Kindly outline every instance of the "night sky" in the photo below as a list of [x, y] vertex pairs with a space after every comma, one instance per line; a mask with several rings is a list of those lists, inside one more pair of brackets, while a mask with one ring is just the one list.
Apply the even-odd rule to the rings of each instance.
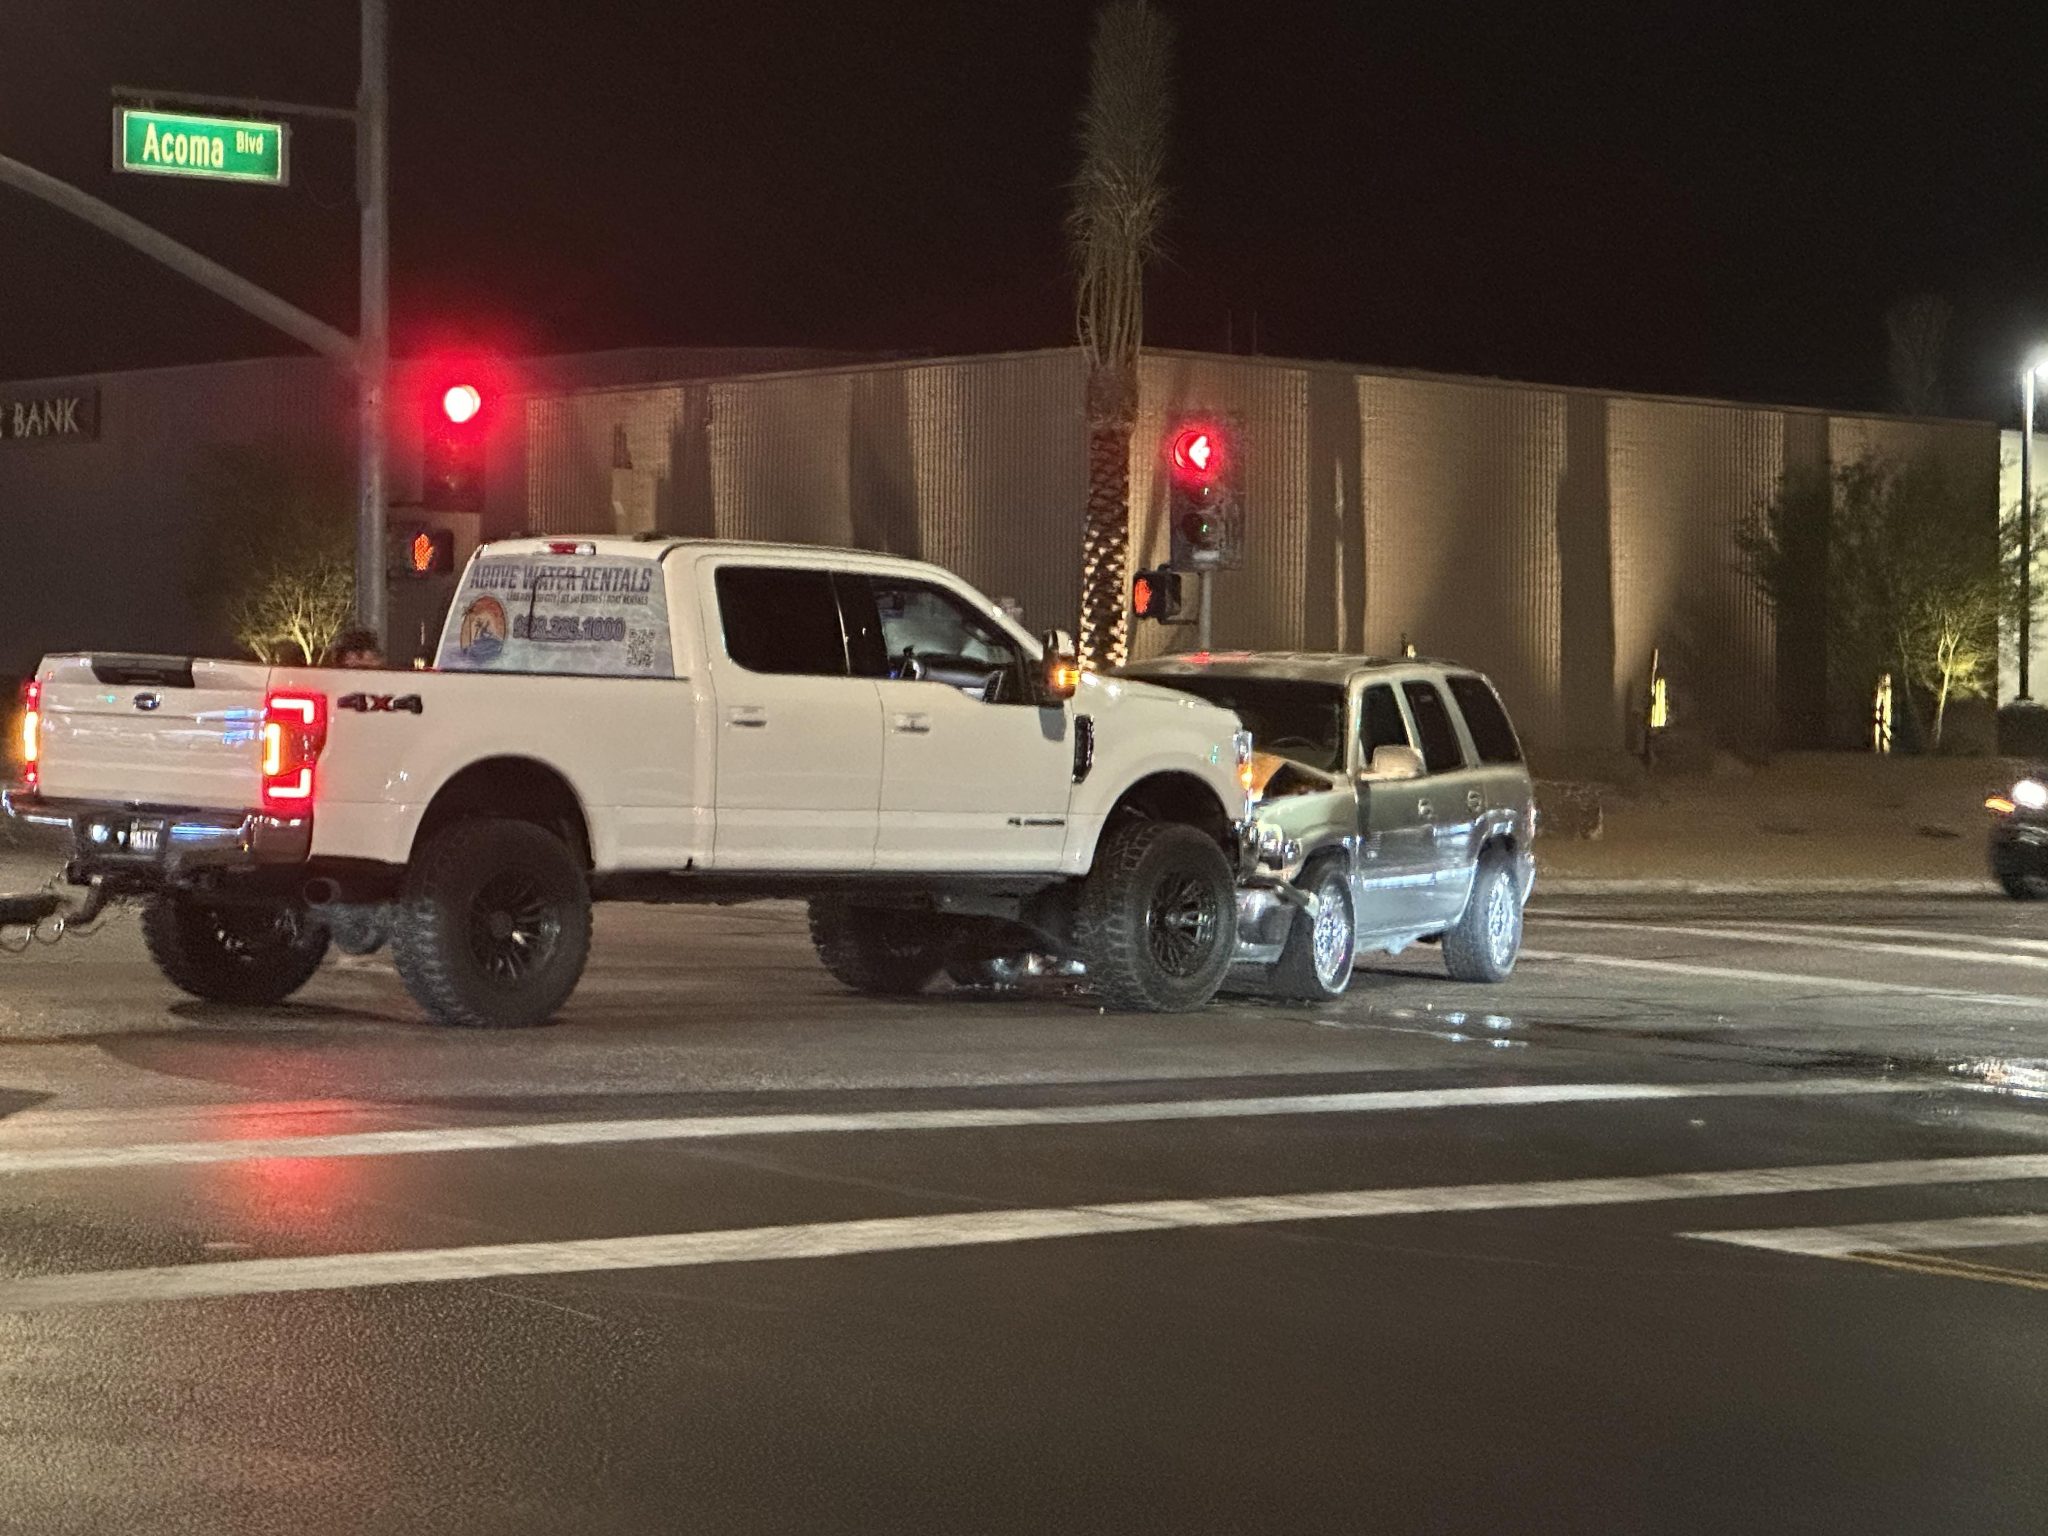
[[[1945, 293], [1957, 306], [1949, 401], [1957, 414], [2009, 416], [2017, 356], [2048, 329], [2048, 6], [2000, 8], [1997, 29], [1960, 8], [1873, 9], [1734, 4], [1471, 6], [1163, 0], [1179, 24], [1179, 104], [1168, 256], [1150, 279], [1150, 342], [1622, 388], [1849, 407], [1885, 404], [1884, 307], [1917, 290]], [[1093, 6], [1084, 0], [875, 4], [785, 0], [393, 0], [394, 323], [401, 352], [451, 343], [550, 352], [652, 344], [770, 344], [942, 353], [1059, 345], [1069, 339], [1069, 287], [1061, 223]], [[116, 83], [344, 103], [354, 96], [357, 21], [350, 0], [218, 1], [0, 0], [0, 151], [80, 184], [353, 331], [352, 147], [344, 125], [300, 124], [289, 190], [148, 180], [109, 171], [109, 87]], [[66, 216], [0, 188], [0, 378], [290, 352], [295, 345]]]

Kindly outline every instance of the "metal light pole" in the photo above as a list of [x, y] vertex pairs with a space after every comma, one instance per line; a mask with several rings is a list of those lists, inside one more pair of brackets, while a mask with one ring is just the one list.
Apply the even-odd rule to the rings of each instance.
[[357, 109], [360, 210], [360, 315], [358, 349], [359, 472], [355, 574], [357, 621], [385, 641], [388, 621], [385, 564], [385, 484], [389, 350], [388, 279], [388, 25], [386, 0], [361, 0], [361, 76]]

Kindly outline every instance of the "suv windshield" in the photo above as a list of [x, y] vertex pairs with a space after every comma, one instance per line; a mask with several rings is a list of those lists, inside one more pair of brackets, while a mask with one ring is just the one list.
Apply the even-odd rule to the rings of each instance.
[[1162, 676], [1137, 673], [1140, 680], [1186, 692], [1236, 712], [1253, 735], [1256, 748], [1326, 772], [1342, 772], [1345, 739], [1346, 690], [1337, 684], [1204, 674], [1199, 676]]

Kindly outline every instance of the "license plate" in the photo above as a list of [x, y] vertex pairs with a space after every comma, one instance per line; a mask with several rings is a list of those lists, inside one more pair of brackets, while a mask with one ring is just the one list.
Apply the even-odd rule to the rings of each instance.
[[163, 822], [138, 820], [131, 823], [128, 830], [127, 847], [130, 854], [153, 857], [161, 855], [164, 847], [165, 827]]

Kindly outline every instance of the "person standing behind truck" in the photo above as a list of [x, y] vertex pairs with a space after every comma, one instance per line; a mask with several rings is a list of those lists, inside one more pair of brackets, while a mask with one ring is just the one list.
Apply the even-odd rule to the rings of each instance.
[[363, 628], [354, 628], [341, 632], [329, 647], [319, 664], [324, 667], [341, 668], [383, 669], [386, 665], [380, 642], [374, 632]]

